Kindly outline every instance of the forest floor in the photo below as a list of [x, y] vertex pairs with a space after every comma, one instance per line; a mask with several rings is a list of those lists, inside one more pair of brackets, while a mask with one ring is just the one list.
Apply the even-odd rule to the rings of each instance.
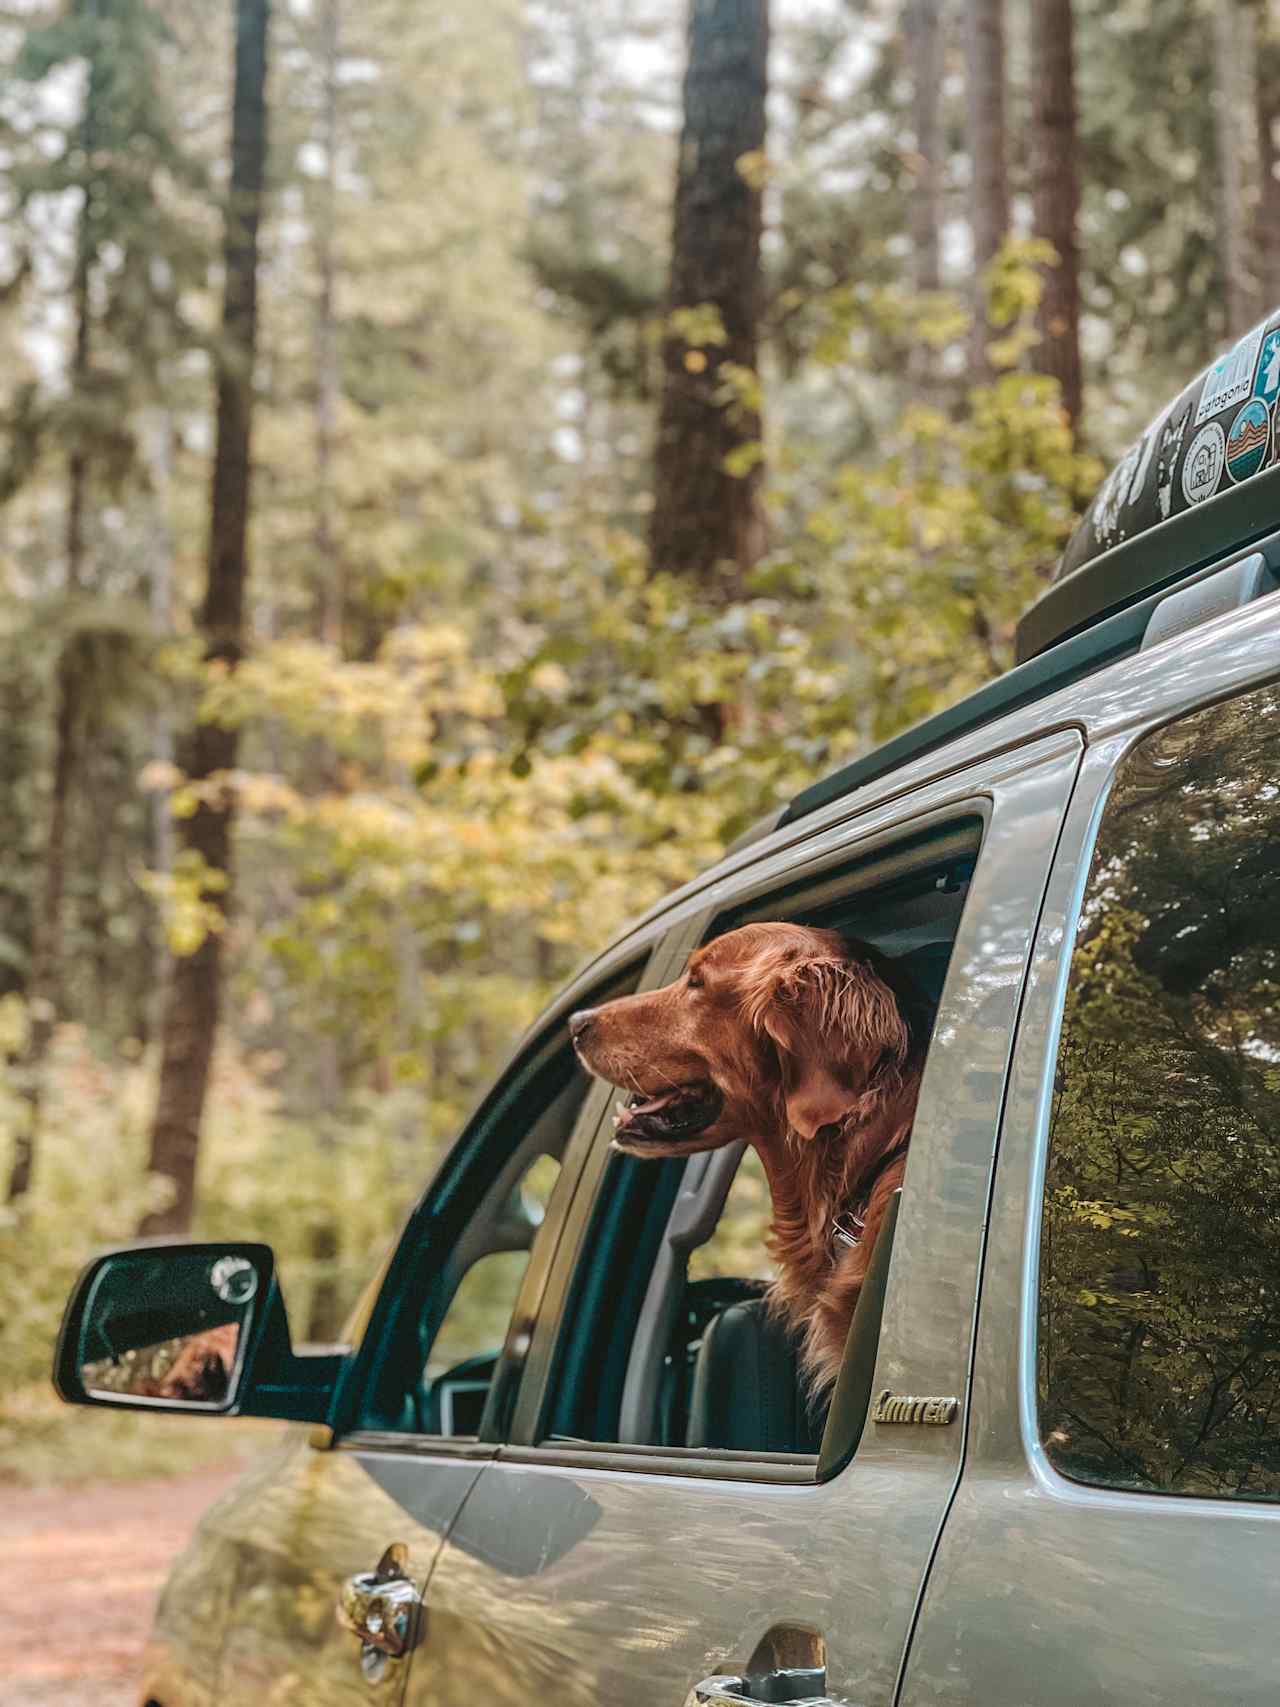
[[0, 1707], [135, 1707], [140, 1663], [158, 1590], [199, 1516], [242, 1470], [242, 1462], [161, 1479], [93, 1482], [59, 1486], [0, 1485]]

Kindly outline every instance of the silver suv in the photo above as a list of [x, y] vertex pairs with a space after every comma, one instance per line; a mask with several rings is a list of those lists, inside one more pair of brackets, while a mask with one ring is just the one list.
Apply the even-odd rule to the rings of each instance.
[[[349, 1350], [295, 1350], [268, 1249], [248, 1244], [141, 1246], [99, 1258], [76, 1286], [59, 1343], [56, 1383], [69, 1401], [293, 1419], [282, 1444], [209, 1512], [163, 1593], [141, 1699], [158, 1707], [374, 1704], [600, 1707], [836, 1700], [872, 1707], [1165, 1707], [1170, 1701], [1272, 1704], [1280, 1687], [1280, 1641], [1265, 1612], [1280, 1584], [1280, 706], [1280, 468], [1271, 466], [1280, 323], [1260, 326], [1175, 400], [1106, 481], [1051, 588], [1020, 626], [1020, 666], [967, 701], [826, 780], [625, 934], [554, 1002], [463, 1131], [353, 1323]], [[610, 1150], [610, 1091], [576, 1069], [565, 1025], [571, 1011], [670, 978], [706, 936], [758, 918], [832, 925], [907, 965], [935, 1013], [903, 1193], [876, 1250], [829, 1413], [815, 1415], [797, 1385], [793, 1350], [761, 1309], [763, 1186], [737, 1149], [644, 1163]]]

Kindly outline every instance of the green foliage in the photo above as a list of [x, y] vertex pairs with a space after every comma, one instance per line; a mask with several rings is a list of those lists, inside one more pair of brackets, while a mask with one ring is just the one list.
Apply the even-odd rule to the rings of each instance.
[[[902, 289], [901, 201], [910, 166], [866, 119], [903, 105], [887, 6], [869, 11], [873, 64], [838, 114], [816, 98], [841, 79], [848, 32], [791, 27], [784, 136], [768, 163], [776, 220], [763, 369], [720, 367], [722, 407], [763, 412], [769, 437], [736, 455], [731, 473], [770, 470], [771, 547], [729, 603], [645, 563], [653, 375], [662, 337], [674, 87], [631, 77], [619, 45], [671, 48], [670, 9], [490, 0], [453, 12], [396, 0], [342, 6], [337, 63], [330, 63], [317, 7], [278, 8], [273, 80], [274, 215], [265, 225], [249, 650], [234, 673], [202, 661], [190, 624], [205, 544], [210, 433], [207, 243], [216, 231], [225, 89], [172, 111], [165, 92], [204, 90], [226, 47], [207, 8], [112, 3], [33, 19], [5, 107], [22, 158], [5, 229], [34, 260], [0, 299], [1, 408], [10, 454], [0, 578], [0, 697], [9, 730], [0, 790], [11, 833], [0, 862], [0, 991], [15, 992], [0, 1046], [20, 1053], [56, 657], [73, 656], [85, 686], [85, 751], [68, 824], [67, 957], [33, 1193], [0, 1227], [0, 1357], [15, 1375], [9, 1426], [53, 1435], [38, 1401], [60, 1303], [89, 1251], [131, 1233], [154, 1190], [142, 1175], [161, 946], [191, 954], [219, 928], [228, 987], [200, 1163], [197, 1233], [264, 1236], [278, 1248], [296, 1336], [332, 1334], [509, 1042], [581, 958], [815, 777], [978, 683], [1010, 660], [1012, 621], [1052, 565], [1096, 468], [1073, 449], [1052, 387], [1030, 372], [1038, 251], [1012, 246], [992, 270], [1006, 370], [989, 390], [963, 392], [966, 312], [947, 292], [917, 299]], [[210, 794], [236, 799], [234, 906], [223, 921], [221, 875], [173, 851], [173, 823]], [[93, 600], [62, 601], [66, 458], [91, 446]], [[68, 389], [69, 233], [93, 202], [92, 380]], [[194, 712], [240, 731], [238, 770], [192, 785], [172, 735]], [[85, 154], [76, 102], [41, 118], [41, 69], [84, 77], [86, 46], [100, 68], [101, 146]], [[764, 1188], [744, 1173], [733, 1216], [700, 1262], [751, 1272]], [[724, 334], [715, 315], [695, 306], [676, 325], [690, 360], [709, 360]], [[481, 1284], [468, 1331], [491, 1333], [505, 1293]], [[0, 1178], [22, 1116], [11, 1087], [0, 1107]], [[333, 349], [332, 418], [321, 435], [321, 346]], [[902, 383], [920, 349], [936, 379]], [[336, 153], [327, 144], [328, 88], [335, 87]]]

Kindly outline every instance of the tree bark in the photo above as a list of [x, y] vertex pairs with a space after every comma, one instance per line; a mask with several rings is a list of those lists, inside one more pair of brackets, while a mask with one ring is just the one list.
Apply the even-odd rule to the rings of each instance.
[[344, 592], [338, 547], [333, 524], [332, 466], [339, 385], [336, 347], [335, 308], [338, 111], [338, 68], [340, 45], [340, 0], [323, 0], [320, 19], [323, 80], [322, 141], [326, 159], [316, 226], [318, 285], [315, 328], [316, 364], [314, 428], [316, 493], [314, 543], [320, 578], [321, 634], [326, 643], [339, 648], [342, 639]]
[[669, 326], [664, 348], [664, 378], [655, 453], [650, 555], [653, 570], [693, 575], [717, 594], [732, 593], [758, 557], [765, 537], [759, 498], [762, 469], [759, 459], [746, 471], [727, 473], [725, 458], [760, 441], [761, 420], [751, 402], [726, 401], [726, 363], [757, 372], [762, 196], [740, 167], [743, 156], [763, 154], [766, 132], [768, 0], [689, 0], [688, 63], [683, 85], [684, 117], [678, 157], [668, 312], [711, 306], [718, 314], [724, 342], [688, 340]]
[[[8, 1202], [20, 1201], [30, 1190], [39, 1138], [44, 1065], [55, 1029], [62, 979], [62, 915], [65, 890], [67, 829], [79, 752], [83, 692], [72, 638], [61, 646], [55, 673], [54, 751], [49, 810], [39, 896], [33, 918], [32, 954], [26, 992], [30, 1028], [19, 1072], [23, 1103], [22, 1128], [16, 1133], [7, 1191]], [[68, 386], [73, 397], [83, 397], [92, 365], [92, 316], [91, 279], [96, 243], [92, 166], [102, 70], [96, 54], [90, 69], [80, 136], [86, 176], [77, 226], [71, 291], [75, 330]], [[85, 514], [89, 467], [88, 451], [77, 437], [68, 456], [64, 588], [69, 607], [83, 588], [85, 549]]]
[[1080, 309], [1079, 262], [1077, 231], [1080, 199], [1074, 69], [1072, 0], [1031, 0], [1031, 152], [1035, 233], [1051, 243], [1059, 259], [1046, 270], [1038, 319], [1040, 338], [1036, 366], [1059, 381], [1064, 409], [1078, 434], [1082, 416], [1082, 380], [1079, 331]]
[[937, 292], [941, 283], [940, 234], [942, 219], [942, 56], [943, 0], [907, 0], [903, 16], [903, 36], [912, 91], [913, 155], [913, 183], [909, 213], [913, 261], [913, 283], [918, 292]]
[[1248, 327], [1255, 315], [1256, 293], [1247, 247], [1248, 226], [1240, 118], [1243, 86], [1240, 41], [1244, 18], [1236, 0], [1218, 0], [1213, 9], [1214, 112], [1219, 184], [1218, 209], [1219, 243], [1228, 338], [1237, 336]]
[[1255, 21], [1257, 48], [1255, 63], [1254, 97], [1258, 163], [1255, 243], [1261, 299], [1260, 311], [1265, 313], [1280, 304], [1280, 180], [1277, 176], [1278, 159], [1276, 146], [1277, 96], [1275, 77], [1280, 74], [1280, 50], [1268, 0], [1257, 0]]
[[970, 365], [973, 379], [979, 383], [989, 380], [994, 372], [986, 349], [990, 338], [983, 272], [1007, 237], [1010, 225], [1010, 202], [1007, 163], [1005, 85], [1004, 0], [966, 0], [964, 14], [968, 150], [970, 161], [970, 220], [973, 246], [974, 312]]
[[[270, 0], [237, 0], [230, 189], [224, 229], [224, 298], [217, 378], [216, 445], [212, 483], [206, 591], [199, 619], [207, 660], [234, 669], [243, 649], [253, 405], [253, 376], [257, 329], [258, 228], [262, 209], [266, 153], [266, 69]], [[143, 1234], [186, 1231], [193, 1212], [200, 1129], [219, 1014], [223, 932], [212, 929], [194, 954], [174, 958], [162, 1015], [159, 1087], [150, 1140], [149, 1170], [172, 1183], [172, 1201], [142, 1219]], [[228, 886], [208, 896], [226, 920], [230, 902], [232, 804], [229, 797], [206, 799], [183, 825], [183, 844]], [[235, 730], [198, 722], [188, 741], [185, 770], [192, 781], [205, 782], [233, 769], [238, 748]]]

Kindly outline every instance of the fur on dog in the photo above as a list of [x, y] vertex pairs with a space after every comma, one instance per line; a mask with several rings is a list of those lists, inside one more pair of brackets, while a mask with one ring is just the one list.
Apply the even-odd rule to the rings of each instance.
[[[759, 1152], [771, 1193], [772, 1221], [767, 1246], [778, 1272], [770, 1298], [800, 1340], [802, 1367], [815, 1394], [829, 1390], [838, 1371], [850, 1323], [890, 1196], [901, 1183], [926, 1041], [913, 990], [891, 964], [866, 944], [848, 943], [834, 932], [787, 923], [765, 923], [730, 931], [694, 953], [680, 977], [662, 989], [628, 996], [571, 1016], [570, 1029], [578, 1055], [589, 1071], [631, 1093], [616, 1117], [616, 1146], [644, 1158], [682, 1155], [746, 1139]], [[858, 1236], [850, 1245], [832, 1230], [837, 1220]]]

